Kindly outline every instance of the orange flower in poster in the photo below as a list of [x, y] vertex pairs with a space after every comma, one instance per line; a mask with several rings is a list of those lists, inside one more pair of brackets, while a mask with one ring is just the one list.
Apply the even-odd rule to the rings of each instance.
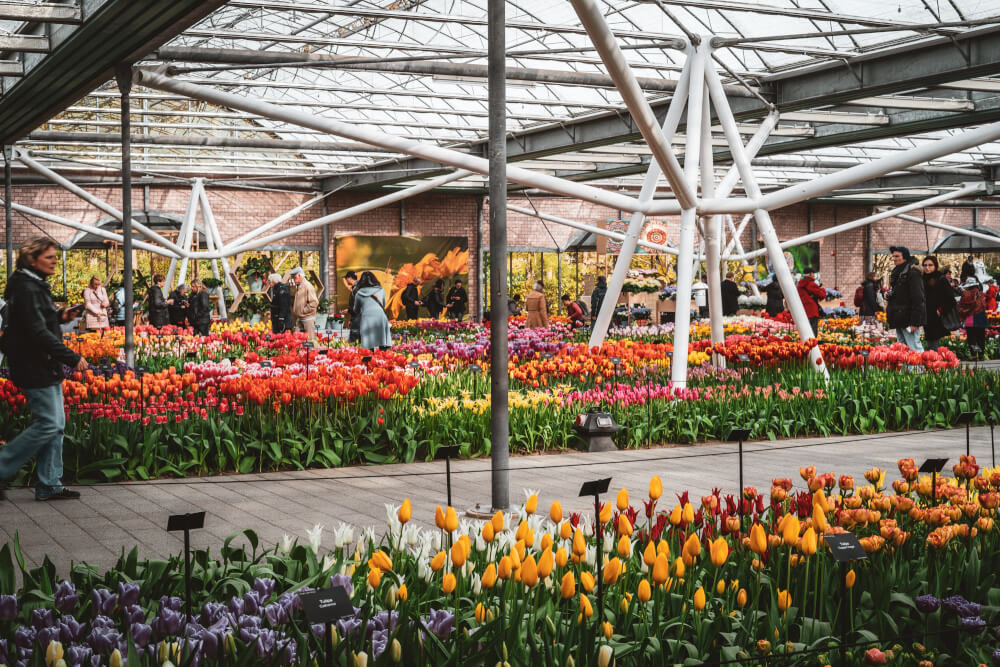
[[456, 247], [449, 251], [441, 263], [443, 267], [444, 273], [443, 277], [448, 277], [452, 275], [466, 273], [468, 272], [469, 251], [467, 249], [463, 251]]

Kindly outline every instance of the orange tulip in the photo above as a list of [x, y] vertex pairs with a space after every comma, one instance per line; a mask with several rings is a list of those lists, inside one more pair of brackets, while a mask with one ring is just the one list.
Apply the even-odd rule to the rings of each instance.
[[691, 524], [694, 520], [695, 514], [693, 506], [689, 503], [685, 503], [682, 515], [683, 519], [686, 524]]
[[682, 552], [691, 556], [693, 561], [701, 552], [701, 544], [700, 540], [696, 534], [692, 533], [685, 541]]
[[554, 567], [554, 555], [550, 546], [544, 550], [538, 560], [538, 576], [543, 579], [549, 576]]
[[404, 602], [408, 599], [408, 590], [406, 584], [401, 584], [397, 592], [397, 599]]
[[495, 536], [494, 530], [491, 522], [487, 521], [488, 522], [484, 522], [482, 529], [482, 536], [485, 542], [490, 543], [494, 540]]
[[670, 550], [669, 543], [665, 539], [661, 539], [657, 545], [656, 551], [657, 555], [663, 555], [669, 558], [670, 554]]
[[548, 533], [545, 533], [542, 538], [540, 543], [539, 548], [543, 551], [553, 546], [554, 542], [552, 535]]
[[787, 546], [794, 546], [798, 541], [800, 529], [800, 522], [797, 516], [788, 513], [783, 520], [782, 537], [783, 543]]
[[445, 514], [443, 508], [439, 505], [437, 505], [435, 511], [435, 523], [438, 528], [443, 530], [445, 527]]
[[627, 558], [631, 553], [631, 542], [627, 536], [623, 535], [619, 540], [617, 544], [617, 553], [623, 558]]
[[603, 580], [606, 585], [612, 585], [616, 583], [623, 570], [623, 566], [619, 558], [616, 557], [611, 559], [603, 569]]
[[581, 530], [576, 528], [573, 539], [573, 554], [581, 557], [586, 554], [586, 541]]
[[696, 591], [693, 598], [694, 606], [697, 611], [701, 611], [705, 609], [706, 603], [706, 595], [704, 589], [700, 586]]
[[602, 632], [606, 639], [610, 641], [613, 635], [613, 626], [608, 622], [606, 621], [602, 623]]
[[588, 597], [585, 595], [580, 595], [580, 606], [581, 612], [584, 617], [589, 618], [593, 615], [593, 609]]
[[667, 579], [669, 575], [670, 564], [667, 556], [660, 554], [656, 557], [653, 567], [652, 574], [653, 581], [657, 584], [663, 584]]
[[813, 508], [813, 525], [818, 533], [826, 533], [829, 528], [825, 512], [819, 503], [814, 503]]
[[550, 507], [550, 511], [549, 515], [552, 522], [557, 524], [562, 521], [563, 513], [561, 505], [558, 501], [553, 501]]
[[367, 582], [373, 589], [378, 587], [381, 581], [382, 575], [382, 571], [377, 568], [370, 568], [367, 578]]
[[566, 551], [563, 547], [559, 547], [556, 552], [555, 557], [556, 565], [560, 568], [565, 567], [568, 560], [568, 555]]
[[684, 563], [682, 558], [676, 558], [674, 562], [674, 576], [678, 578], [682, 578], [686, 571], [686, 567]]
[[651, 540], [647, 545], [643, 553], [643, 561], [648, 567], [652, 567], [655, 562], [657, 554], [656, 549], [654, 544]]
[[612, 508], [610, 503], [605, 503], [602, 507], [599, 514], [599, 520], [601, 524], [607, 524], [611, 520], [612, 512]]
[[525, 504], [525, 510], [526, 514], [530, 515], [534, 513], [537, 509], [538, 500], [537, 493], [532, 493], [528, 498]]
[[397, 517], [401, 524], [405, 524], [411, 519], [412, 513], [412, 508], [410, 498], [405, 498], [398, 512]]
[[446, 573], [442, 581], [442, 591], [446, 594], [450, 594], [456, 589], [457, 581], [456, 576], [452, 573]]
[[748, 596], [746, 590], [741, 588], [737, 594], [737, 603], [740, 607], [744, 607], [746, 605]]
[[441, 551], [431, 560], [430, 564], [430, 568], [435, 572], [440, 571], [443, 567], [447, 559], [447, 555], [445, 551]]
[[649, 486], [649, 495], [650, 499], [657, 500], [661, 497], [662, 493], [662, 483], [659, 476], [654, 476], [651, 480]]
[[498, 571], [499, 579], [506, 580], [510, 578], [513, 568], [513, 562], [510, 556], [504, 556], [499, 560]]
[[454, 532], [458, 527], [458, 519], [457, 514], [453, 507], [449, 506], [446, 510], [445, 517], [445, 529], [449, 532]]
[[845, 577], [845, 582], [846, 588], [851, 589], [855, 585], [856, 579], [856, 572], [852, 569], [848, 571]]
[[619, 515], [618, 527], [618, 531], [620, 535], [627, 536], [631, 536], [633, 532], [633, 527], [627, 516], [623, 513]]
[[481, 583], [484, 588], [490, 589], [495, 585], [497, 578], [497, 568], [495, 564], [491, 562], [487, 566], [481, 578]]
[[392, 569], [392, 562], [388, 555], [384, 551], [378, 550], [372, 556], [369, 561], [369, 565], [384, 571], [388, 571]]
[[462, 567], [465, 563], [468, 555], [465, 549], [463, 541], [456, 541], [453, 545], [451, 551], [451, 558], [452, 562], [455, 567]]
[[616, 499], [616, 506], [620, 513], [628, 508], [629, 504], [629, 498], [627, 489], [623, 488], [617, 493]]
[[491, 519], [491, 522], [494, 533], [498, 533], [502, 531], [504, 526], [504, 520], [503, 513], [498, 510]]
[[585, 591], [589, 593], [594, 589], [596, 582], [593, 574], [586, 570], [583, 570], [580, 575], [580, 579], [581, 585]]
[[720, 536], [711, 543], [710, 550], [711, 561], [715, 567], [720, 568], [726, 561], [729, 554], [729, 546], [725, 538]]
[[780, 590], [779, 588], [777, 595], [777, 603], [779, 610], [783, 612], [786, 611], [791, 604], [791, 598], [790, 593], [786, 590]]
[[559, 534], [561, 539], [569, 539], [572, 534], [573, 530], [572, 524], [568, 521], [564, 521], [560, 526]]
[[671, 512], [669, 519], [670, 523], [674, 526], [680, 525], [683, 517], [683, 511], [680, 506], [676, 506]]
[[536, 562], [533, 555], [529, 555], [522, 564], [521, 573], [521, 582], [527, 586], [532, 587], [537, 584], [539, 580], [538, 569]]
[[755, 523], [751, 529], [750, 534], [750, 546], [752, 551], [760, 556], [767, 552], [767, 535], [763, 528], [759, 523]]
[[575, 595], [576, 585], [574, 575], [572, 571], [569, 571], [564, 574], [561, 581], [561, 595], [563, 599], [568, 599]]
[[637, 592], [638, 598], [642, 603], [648, 602], [651, 597], [651, 587], [648, 580], [644, 578], [639, 583]]
[[815, 530], [810, 526], [805, 532], [800, 542], [800, 549], [805, 556], [810, 556], [816, 553], [818, 546], [818, 538]]

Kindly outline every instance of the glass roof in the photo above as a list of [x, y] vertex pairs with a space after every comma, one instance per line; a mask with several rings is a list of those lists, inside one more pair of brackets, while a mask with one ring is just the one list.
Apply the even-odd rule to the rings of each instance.
[[[138, 65], [171, 65], [177, 78], [385, 132], [463, 150], [487, 139], [486, 0], [365, 0], [335, 1], [233, 0], [167, 43], [167, 49], [236, 49], [256, 53], [301, 54], [303, 61], [294, 65], [205, 63], [182, 57], [159, 60], [154, 54]], [[995, 0], [775, 0], [759, 3], [718, 0], [663, 0], [598, 2], [636, 75], [651, 80], [676, 80], [686, 58], [672, 41], [690, 34], [729, 38], [715, 53], [725, 84], [757, 88], [794, 73], [915, 42], [984, 28], [999, 12]], [[138, 173], [286, 180], [374, 171], [391, 176], [406, 156], [385, 153], [298, 126], [138, 87], [133, 91], [133, 132], [157, 142], [134, 147], [133, 166]], [[514, 136], [628, 111], [614, 87], [565, 83], [571, 73], [607, 73], [568, 0], [507, 2], [507, 68], [556, 72], [559, 84], [508, 78], [507, 131]], [[1000, 96], [1000, 78], [981, 77], [975, 81], [940, 82], [887, 96], [784, 112], [774, 138], [810, 138], [840, 125], [890, 127], [916, 112], [967, 115]], [[118, 91], [111, 80], [39, 128], [42, 136], [23, 143], [41, 160], [68, 171], [120, 165], [120, 148], [90, 133], [118, 133]], [[773, 152], [754, 162], [763, 189], [792, 183], [919, 145], [959, 130], [947, 129], [911, 135], [902, 130], [869, 140]], [[518, 164], [602, 186], [631, 188], [640, 185], [651, 153], [641, 142], [611, 143], [583, 150], [567, 145], [552, 154]], [[993, 143], [924, 164], [923, 171], [976, 174], [981, 165], [1000, 161], [1000, 144]], [[243, 148], [170, 145], [171, 137], [223, 137], [252, 141]], [[651, 87], [645, 91], [652, 105], [661, 104], [671, 93]], [[476, 175], [452, 185], [481, 187], [486, 178]], [[756, 130], [756, 120], [739, 123], [746, 139]], [[76, 132], [75, 140], [54, 139], [51, 132]], [[304, 62], [306, 58], [334, 57], [341, 63]], [[303, 142], [294, 146], [274, 148], [273, 140]], [[720, 127], [712, 137], [721, 150], [725, 145]], [[673, 140], [678, 153], [683, 149], [683, 134]]]

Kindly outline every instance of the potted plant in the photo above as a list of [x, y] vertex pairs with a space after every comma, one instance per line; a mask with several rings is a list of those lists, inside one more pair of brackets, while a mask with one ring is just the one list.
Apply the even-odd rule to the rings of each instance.
[[208, 277], [201, 280], [210, 293], [210, 301], [217, 302], [219, 298], [219, 294], [217, 291], [223, 284], [222, 280], [214, 277]]
[[237, 273], [245, 277], [249, 281], [250, 292], [263, 292], [263, 280], [272, 270], [271, 263], [264, 255], [248, 257], [241, 266], [237, 269]]
[[315, 318], [316, 330], [323, 330], [326, 328], [327, 320], [329, 315], [330, 299], [323, 297], [318, 300], [317, 311]]

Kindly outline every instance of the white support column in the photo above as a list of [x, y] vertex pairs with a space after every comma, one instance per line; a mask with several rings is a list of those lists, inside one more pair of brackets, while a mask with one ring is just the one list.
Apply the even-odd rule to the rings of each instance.
[[[208, 251], [214, 254], [217, 246], [213, 230], [214, 218], [204, 188], [202, 188], [199, 196], [203, 229], [206, 239], [206, 243]], [[221, 319], [227, 320], [228, 316], [224, 291], [223, 289], [219, 289], [219, 298], [217, 304], [218, 312]], [[218, 260], [214, 258], [210, 260], [212, 275], [214, 279], [219, 279], [219, 273]], [[222, 281], [224, 286], [228, 284], [228, 276]]]
[[[640, 235], [642, 230], [645, 217], [641, 211], [635, 211], [632, 215], [607, 288], [607, 292], [594, 322], [588, 345], [592, 347], [598, 347], [603, 343], [608, 329]], [[672, 138], [679, 124], [684, 108], [690, 81], [690, 58], [681, 73], [663, 125], [664, 133], [668, 138]], [[661, 170], [656, 160], [651, 160], [639, 195], [639, 205], [642, 206], [651, 201], [655, 193]]]
[[201, 194], [202, 208], [202, 220], [209, 238], [213, 240], [216, 251], [209, 254], [220, 254], [219, 258], [221, 262], [224, 276], [223, 280], [228, 287], [231, 294], [236, 295], [239, 291], [235, 282], [231, 275], [231, 267], [227, 255], [220, 252], [223, 247], [221, 236], [218, 226], [215, 220], [213, 211], [207, 197], [207, 192], [204, 188]]
[[[753, 213], [762, 234], [777, 279], [782, 288], [788, 307], [802, 340], [807, 340], [817, 334], [812, 330], [792, 276], [791, 272], [784, 259], [779, 240], [767, 210], [758, 209]], [[744, 187], [751, 199], [759, 199], [761, 194], [745, 152], [734, 117], [714, 66], [710, 62], [706, 69], [706, 78], [718, 119], [721, 123], [735, 163], [739, 170]], [[810, 365], [828, 380], [830, 375], [817, 345], [810, 352]]]
[[[739, 255], [746, 254], [740, 238], [750, 220], [753, 218], [752, 214], [745, 215], [739, 226], [735, 226], [731, 215], [727, 214], [725, 219], [732, 236], [729, 242], [723, 252], [723, 255], [728, 257], [734, 244], [738, 250]], [[753, 296], [760, 297], [760, 291], [755, 280], [750, 285]]]
[[[713, 345], [725, 342], [721, 288], [721, 251], [722, 215], [713, 215], [704, 219], [705, 235], [704, 243], [706, 259], [706, 282], [708, 286], [708, 299], [711, 341]], [[710, 98], [707, 86], [703, 86], [701, 154], [701, 194], [705, 197], [713, 197], [715, 189], [713, 150], [711, 131], [711, 111]], [[727, 363], [724, 356], [712, 352], [713, 364], [723, 369]], [[704, 40], [699, 50], [704, 49], [708, 40]]]
[[[680, 236], [678, 244], [677, 283], [674, 340], [671, 369], [671, 378], [674, 386], [680, 388], [686, 387], [690, 330], [690, 305], [692, 288], [695, 222], [697, 210], [693, 207], [683, 209], [681, 216]], [[690, 188], [696, 192], [698, 185], [702, 130], [701, 132], [706, 64], [703, 52], [690, 49], [688, 59], [690, 73], [685, 137], [684, 176]]]
[[173, 261], [169, 267], [166, 284], [169, 289], [173, 287], [173, 278], [177, 275], [177, 285], [185, 282], [188, 261], [192, 254], [190, 247], [198, 209], [199, 193], [203, 183], [202, 179], [195, 179], [185, 214], [179, 234], [178, 240], [184, 254], [181, 259], [179, 266], [179, 272], [175, 273], [178, 267]]

